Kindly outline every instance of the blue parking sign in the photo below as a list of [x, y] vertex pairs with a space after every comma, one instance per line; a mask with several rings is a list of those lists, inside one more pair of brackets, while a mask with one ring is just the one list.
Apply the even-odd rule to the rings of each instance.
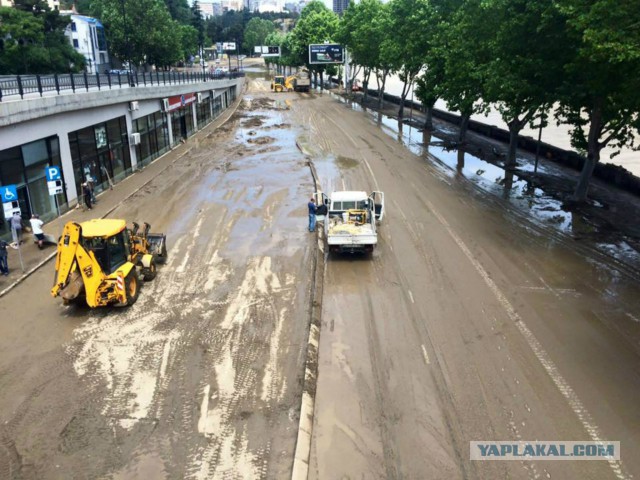
[[18, 200], [17, 190], [16, 185], [5, 185], [0, 187], [0, 196], [2, 200], [2, 203], [9, 203]]
[[60, 167], [56, 166], [46, 166], [45, 170], [47, 181], [53, 181], [60, 180], [61, 176]]

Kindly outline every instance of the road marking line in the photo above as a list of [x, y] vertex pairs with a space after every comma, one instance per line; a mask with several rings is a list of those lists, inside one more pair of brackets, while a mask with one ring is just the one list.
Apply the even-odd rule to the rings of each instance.
[[363, 161], [365, 164], [370, 173], [374, 183], [376, 191], [380, 191], [377, 180], [367, 160], [363, 157]]
[[206, 427], [208, 412], [209, 395], [210, 391], [210, 385], [208, 384], [204, 387], [203, 394], [203, 398], [201, 404], [200, 413], [200, 417], [198, 423], [198, 432], [206, 434]]
[[626, 315], [634, 321], [640, 323], [640, 319], [636, 318], [635, 316], [630, 313], [627, 312]]
[[[454, 231], [442, 215], [437, 211], [429, 200], [425, 198], [425, 202], [432, 211], [434, 215], [456, 243], [494, 294], [496, 298], [505, 310], [508, 316], [514, 323], [529, 345], [533, 352], [577, 417], [594, 442], [603, 442], [600, 429], [594, 422], [590, 414], [576, 393], [560, 373], [556, 366], [535, 336], [529, 329], [509, 301], [462, 240]], [[607, 460], [617, 479], [625, 480], [630, 478], [622, 470], [622, 461]]]
[[408, 292], [410, 299], [412, 303], [415, 303], [411, 290], [408, 290]]
[[421, 346], [421, 347], [425, 363], [427, 364], [425, 365], [430, 365], [430, 361], [425, 347], [423, 343]]

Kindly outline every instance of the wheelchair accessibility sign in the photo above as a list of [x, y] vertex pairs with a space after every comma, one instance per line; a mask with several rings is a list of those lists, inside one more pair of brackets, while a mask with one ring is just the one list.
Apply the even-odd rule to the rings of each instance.
[[4, 186], [0, 186], [0, 196], [3, 203], [8, 203], [13, 202], [18, 200], [17, 190], [16, 185], [6, 185]]

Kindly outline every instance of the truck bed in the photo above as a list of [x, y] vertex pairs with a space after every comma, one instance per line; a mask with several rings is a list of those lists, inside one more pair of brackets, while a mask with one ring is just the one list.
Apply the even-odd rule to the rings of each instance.
[[327, 244], [330, 246], [341, 246], [349, 250], [353, 250], [359, 248], [371, 247], [377, 243], [377, 235], [372, 225], [368, 223], [360, 225], [356, 225], [351, 223], [343, 223], [339, 217], [333, 217], [329, 219], [329, 224], [327, 230]]

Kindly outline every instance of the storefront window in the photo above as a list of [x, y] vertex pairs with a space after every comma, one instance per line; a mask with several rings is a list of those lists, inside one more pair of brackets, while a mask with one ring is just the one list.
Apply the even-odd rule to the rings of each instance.
[[22, 160], [21, 150], [19, 146], [11, 149], [0, 151], [0, 179], [2, 180], [2, 184], [6, 185], [15, 184], [23, 184], [25, 180], [24, 177], [24, 166]]
[[[59, 143], [57, 137], [52, 137], [5, 150], [0, 151], [0, 185], [16, 185], [19, 205], [24, 219], [28, 220], [33, 213], [37, 213], [46, 221], [56, 217], [58, 213], [56, 199], [61, 205], [66, 203], [66, 193], [50, 197], [46, 177], [46, 168], [52, 165], [60, 165]], [[10, 236], [8, 224], [0, 212], [0, 236], [6, 239]]]

